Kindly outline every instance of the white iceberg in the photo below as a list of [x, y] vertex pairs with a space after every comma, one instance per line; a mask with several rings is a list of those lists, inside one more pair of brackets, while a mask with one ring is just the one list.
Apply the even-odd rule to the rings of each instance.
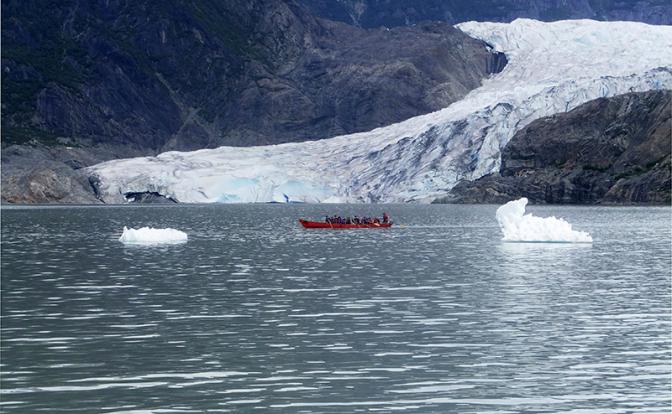
[[174, 244], [187, 242], [188, 238], [187, 233], [171, 228], [159, 229], [147, 227], [143, 227], [138, 229], [133, 228], [129, 229], [125, 225], [119, 241], [125, 244], [137, 244], [141, 245], [160, 244]]
[[587, 20], [574, 20], [545, 23], [527, 19], [518, 19], [510, 23], [461, 23], [457, 28], [506, 54], [509, 62], [503, 71], [483, 81], [482, 86], [472, 91], [463, 99], [442, 110], [374, 130], [317, 141], [242, 148], [223, 147], [189, 152], [168, 152], [152, 157], [108, 161], [88, 168], [88, 174], [98, 177], [100, 197], [107, 203], [126, 203], [125, 194], [133, 192], [155, 192], [182, 202], [203, 203], [221, 203], [285, 201], [284, 193], [292, 200], [312, 203], [338, 200], [345, 202], [394, 202], [427, 201], [444, 195], [461, 180], [475, 180], [500, 168], [500, 151], [518, 130], [538, 118], [570, 110], [590, 100], [631, 92], [672, 88], [672, 26], [657, 26], [631, 22], [599, 22]]
[[593, 240], [589, 233], [572, 229], [572, 225], [563, 219], [554, 217], [537, 217], [531, 214], [525, 214], [525, 208], [528, 202], [528, 198], [523, 198], [506, 203], [497, 209], [496, 216], [497, 221], [504, 236], [502, 240], [512, 242], [536, 242], [559, 243], [592, 243]]

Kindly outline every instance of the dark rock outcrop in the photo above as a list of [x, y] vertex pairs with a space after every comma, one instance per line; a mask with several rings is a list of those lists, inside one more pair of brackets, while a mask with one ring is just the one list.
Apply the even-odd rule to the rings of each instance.
[[594, 100], [580, 106], [571, 111], [536, 120], [517, 133], [502, 151], [502, 164], [499, 174], [493, 174], [472, 182], [462, 182], [453, 189], [448, 197], [436, 202], [473, 203], [500, 203], [524, 196], [534, 203], [628, 204], [633, 203], [671, 203], [672, 91], [650, 91]]
[[329, 19], [342, 21], [362, 27], [397, 26], [415, 24], [422, 21], [435, 20], [457, 23], [471, 20], [480, 21], [499, 21], [508, 22], [520, 17], [548, 21], [567, 19], [588, 19], [614, 21], [639, 21], [651, 24], [672, 24], [672, 3], [666, 0], [640, 0], [636, 1], [590, 0], [388, 0], [300, 0], [318, 15]]

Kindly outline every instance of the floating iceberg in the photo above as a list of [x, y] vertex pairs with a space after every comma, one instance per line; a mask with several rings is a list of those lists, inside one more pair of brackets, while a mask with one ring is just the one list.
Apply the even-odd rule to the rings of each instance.
[[183, 243], [187, 241], [188, 237], [186, 233], [178, 230], [169, 228], [163, 229], [157, 229], [148, 227], [144, 227], [137, 229], [128, 229], [125, 225], [119, 241], [125, 244], [140, 244], [144, 245], [155, 244], [172, 244]]
[[587, 232], [577, 231], [572, 229], [572, 225], [566, 221], [552, 216], [543, 218], [535, 216], [531, 214], [525, 214], [525, 208], [528, 202], [528, 198], [522, 198], [507, 203], [497, 209], [496, 218], [504, 236], [502, 240], [512, 242], [537, 242], [560, 243], [592, 243], [592, 238]]
[[461, 180], [474, 180], [499, 169], [501, 160], [500, 152], [517, 131], [538, 118], [569, 110], [590, 100], [631, 92], [672, 88], [672, 27], [629, 22], [601, 22], [586, 20], [573, 20], [545, 23], [527, 19], [518, 19], [510, 23], [463, 23], [457, 26], [462, 31], [489, 44], [496, 50], [506, 54], [509, 62], [503, 71], [483, 81], [482, 86], [472, 91], [463, 99], [439, 111], [373, 130], [319, 141], [241, 148], [224, 147], [190, 152], [167, 152], [157, 156], [110, 161], [90, 167], [86, 170], [98, 184], [97, 192], [106, 203], [125, 203], [127, 193], [154, 192], [181, 202], [201, 203], [282, 202], [285, 194], [292, 200], [312, 203], [337, 200], [344, 202], [393, 202], [428, 201], [444, 195]]

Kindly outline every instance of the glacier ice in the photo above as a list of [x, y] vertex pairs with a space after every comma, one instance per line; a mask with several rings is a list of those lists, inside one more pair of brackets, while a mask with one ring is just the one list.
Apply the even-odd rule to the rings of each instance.
[[499, 207], [496, 212], [496, 218], [504, 236], [502, 240], [513, 242], [520, 242], [591, 243], [593, 240], [589, 233], [572, 229], [572, 225], [563, 219], [554, 217], [537, 217], [531, 214], [525, 214], [525, 208], [528, 202], [528, 198], [520, 198], [520, 199], [509, 202]]
[[469, 35], [487, 42], [494, 49], [506, 54], [509, 62], [502, 72], [487, 79], [463, 99], [439, 111], [366, 132], [335, 137], [327, 140], [245, 148], [224, 147], [190, 152], [167, 152], [157, 156], [111, 161], [90, 167], [87, 172], [98, 177], [100, 195], [105, 202], [125, 203], [124, 194], [132, 192], [155, 192], [182, 202], [254, 202], [285, 201], [284, 193], [293, 201], [314, 202], [392, 202], [425, 201], [444, 195], [460, 180], [473, 180], [497, 170], [500, 165], [500, 151], [516, 132], [535, 119], [571, 109], [590, 100], [635, 91], [672, 88], [672, 27], [629, 22], [599, 22], [587, 20], [575, 20], [546, 23], [519, 18], [511, 23], [490, 23], [468, 22], [456, 26]]
[[176, 229], [168, 228], [160, 229], [148, 227], [143, 227], [138, 229], [130, 228], [130, 229], [124, 226], [122, 234], [119, 239], [119, 241], [125, 244], [138, 244], [142, 245], [155, 244], [170, 244], [183, 243], [187, 241], [188, 237], [186, 233]]

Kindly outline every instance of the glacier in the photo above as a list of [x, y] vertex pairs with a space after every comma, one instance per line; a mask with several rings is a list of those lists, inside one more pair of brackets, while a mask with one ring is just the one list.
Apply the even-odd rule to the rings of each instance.
[[592, 99], [632, 92], [672, 88], [672, 26], [656, 26], [632, 22], [601, 22], [586, 20], [571, 20], [548, 23], [527, 19], [518, 19], [510, 23], [468, 22], [455, 26], [470, 36], [482, 40], [495, 50], [506, 54], [508, 63], [503, 71], [486, 79], [463, 99], [441, 110], [367, 132], [339, 136], [325, 140], [254, 147], [224, 147], [187, 152], [167, 152], [154, 156], [110, 161], [89, 167], [86, 171], [96, 181], [99, 198], [108, 203], [125, 203], [127, 193], [155, 192], [183, 203], [283, 202], [287, 200], [312, 203], [367, 202], [427, 202], [444, 195], [461, 180], [473, 180], [497, 170], [500, 165], [500, 151], [518, 130], [538, 118], [569, 110]]

